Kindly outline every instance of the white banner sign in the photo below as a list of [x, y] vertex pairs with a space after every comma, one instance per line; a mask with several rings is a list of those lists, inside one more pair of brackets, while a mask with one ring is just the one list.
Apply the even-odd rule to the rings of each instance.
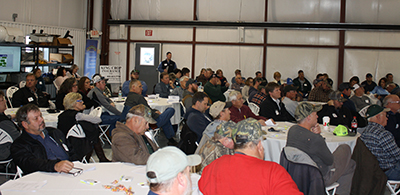
[[121, 76], [122, 78], [121, 71], [122, 67], [119, 65], [100, 65], [100, 74], [104, 77], [110, 80], [106, 81], [109, 83], [121, 83]]

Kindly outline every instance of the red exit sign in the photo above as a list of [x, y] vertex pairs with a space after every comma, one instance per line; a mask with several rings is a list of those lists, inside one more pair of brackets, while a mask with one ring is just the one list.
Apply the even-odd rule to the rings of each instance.
[[145, 30], [145, 36], [152, 36], [153, 32], [153, 30]]

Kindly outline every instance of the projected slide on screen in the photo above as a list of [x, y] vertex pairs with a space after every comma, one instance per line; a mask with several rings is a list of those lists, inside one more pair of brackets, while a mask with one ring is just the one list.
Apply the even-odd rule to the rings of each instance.
[[20, 70], [21, 47], [2, 46], [0, 46], [0, 72], [19, 72]]

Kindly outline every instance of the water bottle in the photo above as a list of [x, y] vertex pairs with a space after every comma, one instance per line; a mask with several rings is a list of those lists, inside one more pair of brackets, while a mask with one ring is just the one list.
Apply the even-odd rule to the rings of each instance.
[[357, 133], [358, 123], [356, 117], [357, 116], [354, 116], [352, 121], [351, 122], [351, 130], [353, 133]]
[[118, 98], [121, 99], [122, 99], [122, 91], [121, 86], [118, 92]]

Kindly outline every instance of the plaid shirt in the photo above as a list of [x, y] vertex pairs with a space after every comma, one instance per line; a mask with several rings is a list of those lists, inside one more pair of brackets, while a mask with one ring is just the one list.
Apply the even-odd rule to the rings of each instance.
[[250, 102], [254, 103], [258, 106], [260, 107], [261, 104], [266, 98], [267, 97], [266, 94], [262, 93], [263, 92], [259, 92], [257, 93], [256, 93], [250, 101]]
[[395, 166], [400, 159], [400, 149], [395, 142], [393, 135], [389, 131], [385, 130], [383, 126], [379, 124], [373, 122], [369, 122], [363, 133], [362, 133], [360, 138], [371, 152], [377, 159], [382, 170], [386, 170], [391, 168]]
[[329, 100], [329, 95], [332, 91], [332, 89], [327, 90], [329, 91], [324, 90], [322, 86], [318, 86], [320, 87], [314, 88], [312, 89], [309, 95], [308, 100], [309, 101], [324, 102], [328, 102]]

